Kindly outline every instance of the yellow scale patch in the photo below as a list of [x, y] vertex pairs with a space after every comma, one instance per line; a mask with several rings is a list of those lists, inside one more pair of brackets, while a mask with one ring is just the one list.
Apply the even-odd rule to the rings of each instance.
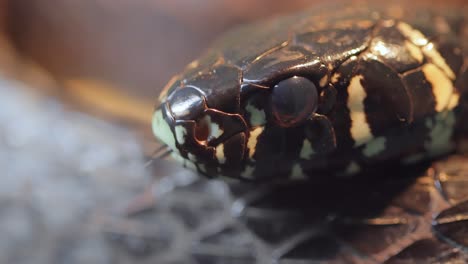
[[400, 22], [397, 26], [400, 32], [406, 37], [414, 44], [418, 46], [423, 46], [428, 44], [428, 41], [426, 37], [419, 31], [415, 29], [406, 23]]
[[[423, 62], [423, 56], [427, 57], [431, 63], [422, 66], [422, 70], [426, 78], [431, 84], [433, 88], [433, 92], [436, 98], [436, 111], [439, 112], [453, 109], [458, 104], [459, 96], [455, 92], [452, 81], [456, 78], [455, 74], [435, 47], [420, 31], [413, 28], [408, 24], [400, 22], [397, 26], [400, 32], [409, 39], [411, 43], [405, 43], [405, 44], [412, 56], [420, 62]], [[413, 44], [422, 48], [422, 52], [414, 46], [411, 44]]]
[[224, 144], [221, 144], [216, 147], [216, 149], [215, 154], [217, 159], [220, 164], [224, 164], [226, 162], [226, 158], [224, 152]]
[[350, 112], [351, 124], [351, 135], [355, 142], [355, 146], [359, 146], [373, 138], [373, 136], [366, 118], [364, 107], [364, 101], [366, 97], [366, 92], [364, 88], [361, 84], [361, 80], [363, 79], [363, 75], [357, 75], [352, 78], [349, 85], [348, 90], [348, 101], [347, 105]]
[[251, 158], [254, 156], [256, 149], [258, 139], [259, 135], [263, 132], [264, 128], [262, 127], [257, 127], [250, 131], [250, 135], [247, 142], [247, 146], [249, 150], [249, 158]]
[[444, 71], [443, 72], [451, 79], [454, 80], [456, 77], [454, 73], [451, 69], [446, 63], [442, 56], [441, 55], [436, 49], [433, 43], [429, 43], [429, 44], [423, 47], [423, 52], [432, 62], [434, 64]]
[[437, 67], [433, 64], [429, 63], [422, 66], [422, 71], [432, 87], [432, 90], [436, 100], [436, 111], [441, 112], [445, 110], [451, 110], [457, 105], [459, 97], [455, 92], [452, 81]]
[[[451, 111], [457, 106], [459, 99], [459, 95], [456, 91], [453, 85], [453, 81], [456, 77], [455, 74], [435, 47], [433, 43], [430, 43], [422, 33], [405, 23], [399, 23], [398, 28], [402, 34], [408, 38], [414, 45], [421, 47], [423, 55], [431, 62], [422, 66], [422, 71], [427, 81], [431, 84], [436, 103], [435, 109], [438, 113], [433, 119], [429, 117], [426, 121], [426, 126], [430, 131], [430, 138], [425, 143], [425, 147], [429, 154], [416, 154], [404, 160], [403, 163], [411, 163], [419, 160], [427, 156], [432, 157], [446, 153], [452, 149], [451, 139], [456, 120], [454, 112]], [[420, 61], [421, 55], [416, 50], [407, 45], [408, 49], [414, 57]]]
[[319, 83], [320, 87], [325, 87], [328, 83], [328, 75], [326, 75], [320, 79]]
[[409, 51], [410, 55], [420, 63], [422, 63], [424, 59], [424, 56], [421, 50], [415, 45], [409, 41], [406, 40], [405, 42], [405, 46], [408, 51]]

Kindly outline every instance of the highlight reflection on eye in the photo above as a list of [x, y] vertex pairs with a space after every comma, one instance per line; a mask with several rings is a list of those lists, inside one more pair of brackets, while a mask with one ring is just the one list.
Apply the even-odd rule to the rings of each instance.
[[292, 77], [280, 82], [274, 86], [271, 96], [271, 103], [272, 113], [277, 124], [282, 127], [291, 127], [299, 124], [306, 120], [317, 110], [318, 102], [318, 93], [316, 85], [313, 82], [306, 78], [297, 76]]

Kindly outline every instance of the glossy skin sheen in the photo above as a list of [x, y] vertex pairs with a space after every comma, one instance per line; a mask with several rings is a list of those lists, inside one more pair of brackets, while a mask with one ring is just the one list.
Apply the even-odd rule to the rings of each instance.
[[[160, 106], [156, 109], [153, 121], [153, 131], [158, 138], [173, 150], [173, 156], [186, 166], [212, 177], [221, 176], [253, 180], [303, 179], [321, 175], [350, 175], [395, 164], [410, 163], [439, 156], [453, 151], [457, 143], [466, 133], [465, 122], [459, 121], [466, 118], [468, 82], [468, 36], [466, 11], [444, 16], [426, 11], [396, 12], [362, 10], [356, 7], [345, 8], [328, 13], [324, 10], [303, 12], [298, 14], [245, 26], [228, 33], [216, 42], [209, 52], [189, 65], [182, 73], [171, 80], [160, 96]], [[290, 107], [285, 106], [281, 97], [289, 99]]]

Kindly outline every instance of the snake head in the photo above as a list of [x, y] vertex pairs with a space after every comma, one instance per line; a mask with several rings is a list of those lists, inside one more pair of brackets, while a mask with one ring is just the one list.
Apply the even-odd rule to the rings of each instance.
[[248, 126], [240, 112], [239, 94], [240, 90], [240, 79], [241, 73], [238, 68], [220, 65], [204, 72], [185, 73], [184, 79], [180, 79], [169, 85], [160, 106], [155, 112], [153, 120], [153, 130], [155, 135], [173, 151], [173, 157], [179, 160], [187, 167], [195, 168], [204, 174], [213, 176], [219, 174], [220, 167], [237, 167], [243, 162], [246, 150], [247, 136], [249, 132]]
[[[454, 72], [460, 72], [462, 57], [454, 53], [448, 55], [448, 65], [434, 43], [430, 42], [423, 34], [407, 24], [391, 19], [387, 20], [371, 16], [367, 19], [351, 18], [322, 21], [323, 16], [311, 17], [305, 12], [304, 16], [290, 17], [246, 26], [230, 32], [215, 43], [209, 52], [191, 64], [168, 84], [160, 96], [160, 105], [154, 114], [153, 125], [154, 134], [171, 149], [176, 159], [208, 176], [224, 176], [254, 180], [313, 177], [317, 175], [351, 175], [381, 166], [411, 162], [447, 153], [453, 149], [452, 135], [455, 124], [460, 90], [464, 90], [463, 77], [458, 81]], [[457, 90], [454, 83], [461, 83]]]
[[[292, 50], [285, 48], [269, 54], [251, 64], [249, 69], [245, 70], [221, 60], [206, 68], [199, 70], [188, 69], [180, 76], [170, 82], [160, 97], [161, 103], [155, 112], [153, 120], [153, 130], [155, 135], [173, 151], [173, 157], [190, 167], [208, 176], [217, 176], [221, 175], [233, 178], [264, 179], [274, 177], [289, 171], [293, 162], [308, 154], [313, 146], [317, 155], [328, 153], [336, 147], [334, 133], [330, 122], [324, 113], [330, 111], [334, 98], [334, 89], [327, 84], [319, 84], [321, 79], [328, 76], [327, 68], [319, 60], [302, 49]], [[301, 152], [301, 146], [305, 141], [306, 147]]]

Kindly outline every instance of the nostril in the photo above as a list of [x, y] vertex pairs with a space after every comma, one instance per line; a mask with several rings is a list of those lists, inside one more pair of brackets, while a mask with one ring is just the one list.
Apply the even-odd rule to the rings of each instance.
[[197, 140], [201, 144], [212, 146], [216, 145], [219, 141], [224, 133], [223, 123], [222, 120], [217, 119], [216, 116], [211, 116], [209, 110], [200, 118], [196, 120], [195, 129], [194, 133]]
[[196, 123], [195, 130], [195, 136], [196, 140], [200, 142], [201, 144], [205, 144], [206, 146], [210, 133], [210, 127], [207, 121], [203, 118]]
[[204, 96], [196, 89], [192, 87], [180, 87], [170, 95], [168, 99], [168, 104], [171, 112], [174, 118], [178, 120], [188, 120], [193, 119], [200, 115], [204, 111], [206, 107]]

